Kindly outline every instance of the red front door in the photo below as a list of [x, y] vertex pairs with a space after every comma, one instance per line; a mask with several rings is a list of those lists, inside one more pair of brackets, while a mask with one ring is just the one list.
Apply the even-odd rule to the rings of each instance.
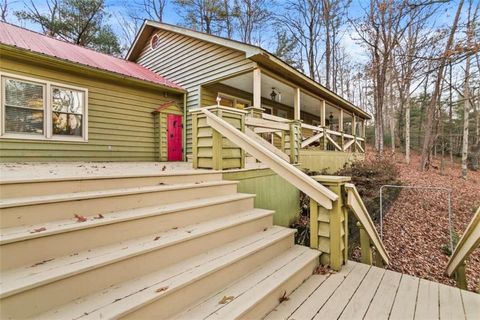
[[168, 161], [182, 161], [182, 152], [183, 154], [182, 145], [182, 115], [167, 115], [167, 122], [168, 156]]

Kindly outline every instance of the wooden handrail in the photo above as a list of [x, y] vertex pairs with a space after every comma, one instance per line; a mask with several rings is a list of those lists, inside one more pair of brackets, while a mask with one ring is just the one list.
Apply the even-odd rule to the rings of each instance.
[[289, 124], [287, 123], [279, 122], [268, 120], [250, 117], [246, 117], [245, 120], [245, 124], [250, 126], [266, 128], [271, 129], [275, 129], [282, 130], [286, 131], [290, 129]]
[[206, 109], [200, 109], [206, 116], [208, 124], [215, 130], [258, 160], [267, 165], [271, 170], [306, 194], [327, 209], [333, 209], [332, 201], [338, 200], [338, 196], [327, 188], [317, 182], [294, 166], [288, 163], [278, 156], [242, 132], [238, 130], [227, 122]]
[[448, 276], [452, 276], [457, 269], [480, 244], [480, 207], [479, 207], [457, 245], [448, 262], [446, 269]]
[[278, 122], [287, 123], [291, 122], [291, 120], [284, 118], [268, 114], [264, 113], [262, 113], [262, 118], [264, 119]]
[[356, 188], [354, 184], [346, 183], [345, 188], [347, 192], [347, 205], [351, 210], [365, 230], [374, 246], [384, 262], [387, 266], [389, 262], [389, 257], [387, 252], [370, 216]]
[[275, 146], [268, 142], [260, 136], [253, 131], [247, 127], [245, 127], [245, 134], [267, 149], [275, 154], [284, 160], [288, 162], [290, 161], [290, 157], [285, 153], [275, 147]]

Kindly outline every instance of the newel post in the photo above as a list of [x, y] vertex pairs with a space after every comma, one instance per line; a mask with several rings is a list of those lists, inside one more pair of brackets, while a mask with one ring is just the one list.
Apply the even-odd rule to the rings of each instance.
[[[200, 168], [217, 170], [243, 168], [245, 167], [245, 154], [243, 150], [235, 145], [212, 128], [207, 122], [207, 118], [200, 109], [191, 110], [192, 118], [192, 160], [194, 168]], [[205, 108], [217, 116], [223, 119], [236, 128], [244, 133], [245, 130], [245, 116], [247, 112], [237, 109], [220, 106], [214, 106]]]
[[290, 158], [290, 163], [295, 164], [297, 164], [299, 160], [299, 155], [301, 147], [301, 120], [292, 120], [290, 123], [289, 142], [290, 148], [289, 152]]
[[361, 261], [362, 263], [372, 265], [372, 251], [370, 239], [365, 229], [360, 222], [357, 222], [357, 226], [359, 230], [360, 241], [361, 251]]
[[312, 178], [328, 188], [339, 196], [338, 200], [333, 202], [333, 208], [329, 210], [317, 204], [314, 200], [310, 200], [310, 228], [311, 232], [310, 239], [310, 246], [321, 251], [320, 262], [324, 265], [328, 265], [334, 270], [340, 270], [342, 266], [348, 259], [348, 214], [345, 205], [345, 183], [350, 182], [350, 177], [334, 176], [314, 176]]

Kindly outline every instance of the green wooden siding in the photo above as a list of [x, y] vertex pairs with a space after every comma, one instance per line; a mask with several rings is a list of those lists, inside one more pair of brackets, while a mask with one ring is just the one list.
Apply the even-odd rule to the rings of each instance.
[[2, 162], [17, 161], [155, 161], [155, 130], [152, 112], [158, 105], [171, 100], [178, 101], [178, 105], [183, 106], [183, 95], [170, 93], [166, 94], [163, 90], [154, 86], [150, 89], [142, 88], [94, 77], [80, 73], [80, 67], [78, 73], [67, 72], [56, 66], [35, 61], [19, 60], [2, 54], [2, 62], [0, 68], [2, 72], [35, 78], [40, 81], [48, 81], [81, 87], [88, 90], [88, 142], [65, 142], [44, 140], [8, 139], [0, 139], [0, 157]]
[[[245, 57], [245, 53], [175, 33], [161, 30], [156, 33], [159, 38], [158, 47], [152, 51], [150, 44], [151, 36], [146, 43], [136, 62], [156, 72], [177, 83], [183, 87], [188, 91], [186, 104], [188, 110], [194, 109], [199, 107], [200, 92], [200, 85], [211, 82], [221, 78], [252, 69], [256, 64]], [[187, 115], [186, 128], [187, 154], [191, 154], [192, 150], [192, 120], [190, 115]]]
[[239, 181], [238, 188], [239, 192], [256, 194], [255, 203], [255, 208], [261, 208], [275, 210], [274, 217], [274, 224], [288, 227], [297, 220], [300, 213], [300, 200], [299, 202], [300, 193], [298, 189], [269, 169], [250, 169], [252, 170], [227, 171], [223, 173], [223, 179]]

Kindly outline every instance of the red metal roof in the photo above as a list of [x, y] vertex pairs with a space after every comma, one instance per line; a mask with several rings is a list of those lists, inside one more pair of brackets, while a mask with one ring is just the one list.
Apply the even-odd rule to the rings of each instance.
[[16, 26], [6, 23], [0, 22], [0, 43], [35, 52], [95, 68], [154, 83], [177, 89], [183, 89], [182, 87], [146, 68], [133, 62], [102, 53], [77, 45], [69, 43], [47, 36]]

